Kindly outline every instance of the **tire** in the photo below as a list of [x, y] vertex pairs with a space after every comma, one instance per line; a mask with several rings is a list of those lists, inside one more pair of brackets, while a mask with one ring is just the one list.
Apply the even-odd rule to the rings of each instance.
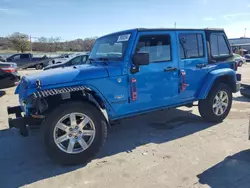
[[[86, 164], [88, 162], [95, 156], [105, 141], [107, 136], [107, 127], [104, 116], [100, 112], [96, 107], [89, 103], [80, 101], [74, 102], [70, 101], [59, 106], [52, 110], [46, 117], [43, 123], [43, 130], [42, 132], [46, 150], [51, 158], [55, 161], [61, 164], [68, 165]], [[57, 127], [57, 124], [61, 119], [69, 114], [73, 114], [73, 112], [85, 115], [84, 119], [78, 119], [76, 114], [76, 121], [79, 127], [76, 131], [80, 131], [84, 132], [89, 131], [88, 135], [93, 134], [90, 136], [76, 135], [77, 133], [73, 131], [68, 133], [67, 132], [63, 133], [61, 129]], [[79, 122], [83, 121], [87, 116], [89, 119], [89, 123], [82, 129]], [[57, 145], [56, 140], [67, 134], [67, 140], [66, 140], [58, 144]], [[72, 147], [69, 146], [71, 141], [75, 142]], [[84, 140], [84, 144], [81, 145], [79, 140]], [[65, 119], [63, 123], [67, 124], [68, 119]], [[62, 134], [62, 136], [54, 137], [59, 134]], [[87, 126], [91, 130], [85, 130]], [[90, 128], [93, 123], [94, 128]], [[69, 118], [68, 124], [71, 122]], [[68, 148], [72, 148], [72, 152], [70, 154], [71, 149]], [[69, 133], [73, 133], [70, 136]], [[94, 138], [93, 136], [94, 131]]]
[[[206, 99], [200, 100], [198, 106], [200, 114], [204, 120], [208, 121], [209, 122], [220, 122], [224, 120], [226, 118], [230, 111], [232, 103], [232, 93], [231, 89], [228, 85], [221, 83], [220, 83], [213, 86]], [[222, 99], [227, 95], [227, 100], [221, 100], [218, 102], [218, 98], [220, 93], [223, 93], [223, 95]], [[217, 115], [216, 113], [218, 108], [219, 108]], [[227, 106], [225, 106], [225, 103], [227, 103]], [[214, 107], [214, 106], [218, 106], [219, 107]], [[222, 108], [222, 109], [220, 108], [221, 106]]]
[[38, 64], [35, 66], [36, 70], [42, 70], [43, 68], [43, 64]]
[[243, 63], [241, 60], [238, 64], [239, 67], [242, 67]]
[[241, 88], [240, 91], [241, 95], [245, 97], [250, 99], [250, 89], [248, 88]]

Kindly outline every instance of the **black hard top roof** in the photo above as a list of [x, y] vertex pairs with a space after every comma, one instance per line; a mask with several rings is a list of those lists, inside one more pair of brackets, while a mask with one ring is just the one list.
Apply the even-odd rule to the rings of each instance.
[[199, 29], [191, 28], [137, 28], [138, 31], [170, 31], [168, 30], [175, 31], [198, 31], [196, 30], [201, 31], [205, 31], [203, 30], [212, 31], [224, 31], [224, 29], [222, 28], [202, 28], [204, 29], [198, 28]]
[[222, 28], [202, 28], [204, 29], [198, 28], [199, 29], [191, 28], [135, 28], [133, 29], [125, 30], [112, 33], [105, 35], [99, 38], [102, 38], [110, 35], [123, 33], [136, 31], [140, 32], [141, 31], [207, 31], [208, 33], [215, 32], [224, 32], [224, 29]]

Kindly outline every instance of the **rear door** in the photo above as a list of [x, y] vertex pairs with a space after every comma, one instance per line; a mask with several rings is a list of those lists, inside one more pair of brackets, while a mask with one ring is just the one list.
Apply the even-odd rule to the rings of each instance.
[[180, 91], [180, 93], [179, 98], [184, 100], [185, 101], [194, 99], [198, 90], [203, 82], [208, 71], [208, 63], [207, 50], [205, 47], [205, 40], [206, 42], [204, 31], [177, 31], [177, 35], [179, 50], [179, 57], [180, 71], [184, 71], [185, 75], [183, 76], [185, 81], [184, 81], [187, 86], [184, 91]]

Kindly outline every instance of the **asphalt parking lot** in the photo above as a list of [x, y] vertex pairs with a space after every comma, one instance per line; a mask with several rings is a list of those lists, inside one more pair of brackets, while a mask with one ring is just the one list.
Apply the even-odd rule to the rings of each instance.
[[[238, 93], [234, 95], [234, 102], [230, 113], [227, 119], [223, 122], [219, 124], [206, 123], [200, 118], [197, 107], [172, 109], [143, 115], [124, 120], [120, 124], [115, 126], [109, 130], [107, 142], [97, 157], [85, 166], [81, 165], [75, 166], [62, 166], [54, 163], [48, 158], [40, 141], [39, 136], [39, 130], [35, 130], [31, 132], [29, 137], [25, 138], [21, 137], [16, 129], [8, 130], [6, 106], [18, 105], [17, 96], [13, 94], [15, 88], [10, 88], [0, 91], [0, 187], [4, 188], [25, 186], [28, 187], [63, 187], [67, 188], [76, 187], [89, 187], [93, 188], [106, 187], [150, 188], [154, 186], [158, 188], [175, 187], [206, 187], [221, 188], [250, 187], [250, 141], [248, 141], [248, 130], [250, 110], [250, 100], [243, 97]], [[250, 83], [250, 64], [242, 66], [239, 70], [242, 74], [243, 83]], [[30, 70], [20, 72], [22, 75], [34, 73], [36, 71]]]

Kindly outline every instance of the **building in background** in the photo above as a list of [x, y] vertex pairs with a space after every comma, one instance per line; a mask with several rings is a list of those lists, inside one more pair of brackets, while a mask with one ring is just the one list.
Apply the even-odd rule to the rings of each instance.
[[235, 38], [229, 39], [230, 44], [232, 48], [233, 52], [241, 55], [250, 54], [250, 38], [242, 37], [240, 38]]

